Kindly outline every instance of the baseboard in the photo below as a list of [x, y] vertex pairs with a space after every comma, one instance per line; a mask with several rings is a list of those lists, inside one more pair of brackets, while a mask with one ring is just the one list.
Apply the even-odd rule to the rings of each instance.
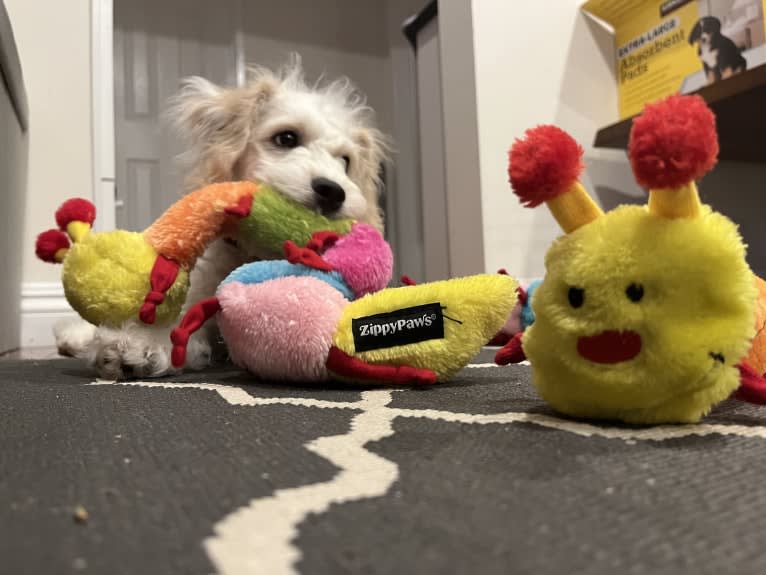
[[53, 327], [59, 320], [78, 317], [65, 299], [63, 287], [60, 282], [27, 282], [22, 285], [21, 316], [21, 344], [22, 348], [55, 346], [55, 340], [53, 334]]

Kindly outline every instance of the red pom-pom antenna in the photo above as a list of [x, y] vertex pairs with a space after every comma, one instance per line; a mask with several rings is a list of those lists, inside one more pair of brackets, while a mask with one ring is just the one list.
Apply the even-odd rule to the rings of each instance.
[[523, 204], [528, 207], [534, 207], [566, 192], [578, 179], [584, 167], [582, 162], [583, 148], [568, 134], [556, 126], [544, 125], [526, 131], [524, 139], [516, 140], [509, 153], [509, 177], [512, 188]]
[[674, 95], [654, 104], [647, 105], [643, 113], [634, 120], [629, 141], [629, 156], [636, 179], [640, 185], [652, 189], [677, 189], [701, 177], [715, 165], [719, 149], [715, 123], [715, 116], [700, 96]]
[[72, 222], [82, 222], [92, 226], [96, 216], [96, 210], [93, 203], [83, 198], [73, 198], [63, 203], [56, 212], [55, 216], [57, 224], [61, 230], [66, 230], [68, 224]]
[[526, 131], [524, 139], [515, 141], [509, 153], [509, 176], [511, 185], [524, 206], [534, 207], [545, 201], [552, 214], [565, 232], [569, 233], [603, 215], [601, 210], [577, 181], [584, 167], [582, 160], [583, 148], [567, 133], [555, 126], [545, 125]]
[[70, 246], [70, 241], [66, 234], [59, 230], [52, 229], [41, 233], [37, 238], [36, 243], [36, 253], [37, 257], [46, 262], [53, 263], [60, 263], [63, 259], [63, 255]]

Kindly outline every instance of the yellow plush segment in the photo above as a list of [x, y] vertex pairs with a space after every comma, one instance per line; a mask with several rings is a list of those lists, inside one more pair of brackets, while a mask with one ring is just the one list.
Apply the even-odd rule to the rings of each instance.
[[597, 205], [579, 182], [575, 182], [566, 193], [558, 195], [546, 202], [552, 214], [564, 232], [569, 233], [603, 215], [601, 208]]
[[695, 182], [692, 182], [678, 189], [656, 189], [650, 190], [649, 201], [649, 211], [660, 216], [672, 219], [684, 217], [699, 217], [702, 207]]
[[[534, 295], [532, 306], [537, 320], [524, 335], [523, 348], [532, 364], [534, 385], [553, 407], [566, 414], [579, 417], [621, 420], [632, 423], [696, 422], [739, 386], [738, 364], [747, 353], [754, 330], [757, 291], [745, 257], [745, 248], [733, 222], [703, 206], [699, 217], [671, 220], [651, 214], [645, 206], [624, 206], [556, 241], [546, 256], [546, 277]], [[643, 343], [640, 353], [630, 360], [612, 364], [595, 363], [581, 356], [577, 349], [578, 337], [596, 335], [609, 330], [638, 332]], [[569, 302], [568, 293], [571, 286], [584, 290], [583, 304], [576, 309]], [[641, 284], [645, 293], [639, 302], [630, 301], [625, 292], [630, 284]], [[725, 358], [723, 365], [710, 356], [718, 353]]]
[[[150, 288], [150, 276], [157, 254], [140, 233], [119, 230], [88, 235], [80, 242], [72, 245], [63, 264], [62, 278], [66, 297], [70, 304], [84, 319], [93, 324], [117, 326], [127, 320], [136, 319], [140, 308]], [[165, 302], [157, 307], [157, 325], [168, 324], [176, 319], [184, 302], [189, 283], [187, 271], [181, 270], [174, 284], [167, 293]]]
[[[478, 352], [502, 327], [515, 304], [517, 282], [508, 276], [498, 274], [473, 276], [412, 286], [386, 289], [364, 297], [349, 304], [345, 309], [339, 323], [333, 344], [350, 355], [372, 364], [403, 365], [430, 370], [436, 373], [439, 381], [446, 381], [466, 365]], [[351, 323], [353, 319], [436, 302], [442, 304], [444, 315], [463, 323], [444, 318], [445, 339], [437, 339], [389, 348], [356, 353]]]

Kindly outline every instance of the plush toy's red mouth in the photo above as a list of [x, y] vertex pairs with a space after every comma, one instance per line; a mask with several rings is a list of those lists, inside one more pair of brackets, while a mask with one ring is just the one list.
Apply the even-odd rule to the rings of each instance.
[[585, 336], [578, 338], [577, 347], [578, 353], [584, 358], [596, 363], [607, 364], [613, 364], [631, 360], [641, 352], [642, 340], [638, 333], [630, 331], [619, 331], [609, 330], [593, 336]]

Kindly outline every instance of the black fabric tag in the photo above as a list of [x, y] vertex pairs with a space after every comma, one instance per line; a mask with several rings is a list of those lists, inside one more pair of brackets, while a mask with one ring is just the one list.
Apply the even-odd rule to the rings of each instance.
[[444, 321], [440, 303], [436, 302], [374, 315], [352, 319], [352, 326], [355, 348], [357, 352], [388, 348], [403, 345], [444, 338]]

